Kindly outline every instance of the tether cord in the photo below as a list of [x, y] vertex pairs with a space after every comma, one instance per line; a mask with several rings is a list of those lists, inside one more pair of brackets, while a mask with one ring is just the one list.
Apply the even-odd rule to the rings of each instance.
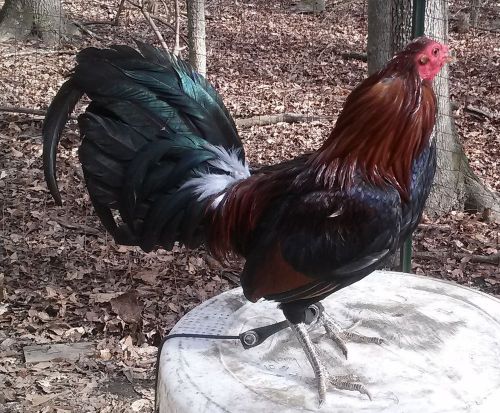
[[[249, 330], [237, 336], [235, 335], [219, 335], [207, 334], [185, 333], [171, 334], [163, 338], [158, 348], [156, 360], [155, 389], [155, 406], [154, 411], [158, 413], [158, 388], [159, 364], [163, 346], [166, 341], [173, 338], [199, 338], [221, 340], [238, 340], [244, 348], [249, 348], [259, 344], [271, 335], [279, 331], [288, 326], [288, 321], [283, 321], [277, 323], [251, 330]], [[244, 337], [246, 333], [260, 331], [264, 333], [260, 340], [249, 346], [245, 346]]]
[[186, 338], [195, 338], [216, 339], [235, 339], [240, 340], [240, 336], [228, 335], [221, 335], [201, 334], [180, 333], [178, 334], [167, 335], [162, 341], [161, 346], [162, 347], [164, 342], [172, 338], [179, 338], [177, 337]]
[[[164, 343], [170, 339], [175, 338], [199, 338], [219, 340], [239, 340], [245, 350], [257, 346], [271, 336], [289, 326], [289, 322], [286, 320], [268, 325], [248, 330], [238, 335], [218, 335], [208, 334], [186, 333], [171, 334], [163, 338], [158, 348], [156, 363], [155, 388], [155, 406], [154, 411], [158, 413], [158, 382], [160, 357]], [[320, 302], [309, 306], [306, 312], [306, 324], [316, 323], [324, 309]]]

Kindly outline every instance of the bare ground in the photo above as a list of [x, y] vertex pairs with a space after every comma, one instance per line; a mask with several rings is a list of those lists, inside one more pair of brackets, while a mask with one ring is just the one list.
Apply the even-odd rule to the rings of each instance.
[[[137, 249], [115, 245], [106, 235], [92, 212], [75, 158], [76, 124], [69, 125], [60, 155], [59, 174], [64, 207], [56, 207], [48, 194], [41, 170], [41, 116], [0, 113], [0, 161], [2, 265], [0, 272], [0, 388], [0, 412], [107, 412], [152, 411], [156, 345], [183, 314], [211, 296], [234, 287], [241, 263], [236, 260], [223, 268], [201, 249], [189, 252], [182, 248], [146, 254]], [[294, 112], [324, 116], [332, 121], [264, 126], [240, 130], [250, 161], [255, 164], [275, 162], [318, 147], [327, 135], [348, 93], [366, 74], [366, 63], [341, 57], [344, 52], [363, 52], [366, 44], [366, 7], [362, 1], [335, 1], [328, 5], [326, 12], [318, 15], [298, 15], [289, 13], [284, 2], [233, 2], [221, 0], [208, 2], [208, 73], [235, 117]], [[498, 86], [499, 34], [489, 30], [477, 30], [462, 34], [451, 32], [450, 46], [457, 51], [458, 63], [450, 70], [457, 129], [475, 170], [494, 191], [500, 189]], [[137, 11], [127, 10], [120, 26], [90, 25], [93, 34], [62, 43], [56, 52], [34, 42], [0, 45], [0, 106], [45, 109], [74, 62], [74, 52], [88, 45], [103, 46], [113, 43], [132, 44], [133, 37], [156, 44], [156, 39]], [[498, 296], [500, 292], [499, 264], [477, 261], [499, 253], [499, 227], [478, 215], [456, 212], [433, 221], [425, 220], [415, 237], [415, 272], [454, 281]], [[93, 353], [71, 359], [25, 362], [23, 348], [30, 345], [83, 342], [91, 342]], [[116, 1], [104, 0], [92, 7], [80, 0], [65, 5], [71, 17], [80, 21], [109, 20], [115, 15]], [[493, 29], [498, 11], [491, 1], [486, 3], [480, 26]], [[454, 1], [451, 16], [467, 9], [467, 1]], [[465, 110], [470, 105], [481, 108], [489, 117]]]

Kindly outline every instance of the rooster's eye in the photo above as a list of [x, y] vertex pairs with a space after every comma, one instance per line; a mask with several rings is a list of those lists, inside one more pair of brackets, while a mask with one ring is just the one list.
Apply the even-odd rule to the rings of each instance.
[[437, 56], [439, 52], [439, 49], [438, 48], [434, 48], [432, 51], [433, 56]]

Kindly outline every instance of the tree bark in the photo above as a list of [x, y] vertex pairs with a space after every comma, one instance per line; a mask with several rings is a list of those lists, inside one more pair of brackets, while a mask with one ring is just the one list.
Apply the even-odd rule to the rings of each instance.
[[470, 23], [472, 27], [476, 28], [478, 25], [479, 18], [480, 14], [480, 9], [481, 3], [480, 5], [480, 0], [471, 0], [470, 3]]
[[6, 0], [0, 14], [0, 41], [4, 41], [13, 39], [18, 40], [23, 40], [31, 36], [37, 37], [48, 43], [53, 44], [57, 42], [61, 35], [74, 33], [75, 27], [70, 27], [65, 19], [61, 4], [61, 0]]
[[391, 15], [392, 17], [392, 6], [391, 1], [383, 0], [368, 0], [368, 28], [367, 51], [368, 73], [370, 75], [376, 72], [383, 67], [385, 63], [389, 60], [393, 53], [392, 36], [391, 30], [386, 29], [392, 26]]
[[[452, 210], [463, 210], [465, 198], [465, 180], [460, 168], [463, 150], [457, 138], [450, 104], [449, 91], [449, 70], [447, 64], [434, 80], [434, 88], [438, 102], [438, 114], [433, 136], [436, 140], [438, 151], [437, 169], [433, 189], [427, 202], [427, 212], [431, 215], [437, 216]], [[427, 0], [425, 19], [425, 34], [439, 41], [446, 43], [448, 39], [448, 0]]]
[[190, 63], [197, 72], [205, 76], [206, 74], [206, 45], [205, 22], [205, 0], [187, 0], [188, 28], [189, 58]]
[[[387, 61], [397, 52], [403, 48], [411, 40], [412, 28], [412, 7], [411, 0], [368, 0], [368, 41], [367, 45], [368, 65], [368, 73], [372, 74], [382, 68]], [[388, 26], [391, 30], [387, 30]]]
[[[449, 84], [448, 79], [449, 69], [446, 65], [435, 80], [434, 87], [438, 100], [438, 116], [435, 129], [435, 136], [437, 140], [438, 154], [438, 165], [433, 189], [427, 203], [427, 212], [433, 215], [441, 215], [452, 210], [461, 210], [465, 209], [474, 212], [488, 210], [489, 219], [500, 222], [500, 197], [495, 193], [487, 189], [470, 167], [462, 146], [458, 139], [452, 114], [449, 96]], [[427, 0], [426, 17], [426, 34], [440, 41], [446, 42], [448, 37], [448, 0]]]

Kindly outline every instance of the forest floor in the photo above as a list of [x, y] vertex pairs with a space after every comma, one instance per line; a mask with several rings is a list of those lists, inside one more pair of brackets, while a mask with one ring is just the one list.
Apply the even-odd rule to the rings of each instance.
[[[41, 115], [0, 112], [1, 263], [0, 287], [0, 412], [144, 412], [152, 410], [154, 395], [154, 369], [157, 344], [182, 315], [210, 297], [236, 286], [241, 263], [237, 259], [223, 267], [202, 249], [187, 251], [183, 248], [145, 254], [137, 248], [119, 246], [107, 237], [92, 211], [76, 161], [77, 134], [75, 121], [67, 127], [59, 159], [59, 182], [65, 205], [56, 207], [46, 188], [41, 168]], [[345, 57], [344, 53], [365, 52], [367, 27], [365, 1], [330, 1], [325, 12], [314, 16], [290, 13], [287, 2], [208, 0], [208, 77], [221, 93], [231, 113], [237, 118], [287, 112], [320, 115], [324, 121], [278, 124], [240, 129], [251, 164], [274, 163], [317, 148], [328, 134], [350, 90], [366, 76], [366, 62]], [[461, 34], [451, 31], [450, 45], [459, 59], [451, 68], [451, 87], [457, 131], [475, 171], [492, 190], [500, 191], [500, 91], [498, 87], [499, 55], [498, 11], [493, 4], [481, 15], [481, 29]], [[74, 63], [75, 52], [88, 45], [105, 46], [114, 43], [132, 44], [134, 37], [158, 45], [157, 40], [138, 10], [127, 9], [119, 26], [90, 24], [91, 34], [61, 42], [57, 50], [47, 49], [37, 42], [0, 44], [0, 106], [45, 110]], [[498, 262], [500, 227], [480, 214], [454, 212], [436, 219], [425, 218], [414, 238], [413, 272], [462, 284], [500, 296], [500, 270]], [[64, 3], [69, 16], [77, 21], [110, 21], [116, 12], [117, 1], [101, 0], [91, 7], [81, 0]], [[25, 361], [32, 354], [27, 346], [61, 343], [73, 344], [90, 342], [91, 352], [80, 350], [76, 358], [63, 352], [61, 359]], [[458, 13], [467, 11], [467, 1], [452, 1], [452, 29]], [[483, 112], [471, 111], [471, 106]]]

